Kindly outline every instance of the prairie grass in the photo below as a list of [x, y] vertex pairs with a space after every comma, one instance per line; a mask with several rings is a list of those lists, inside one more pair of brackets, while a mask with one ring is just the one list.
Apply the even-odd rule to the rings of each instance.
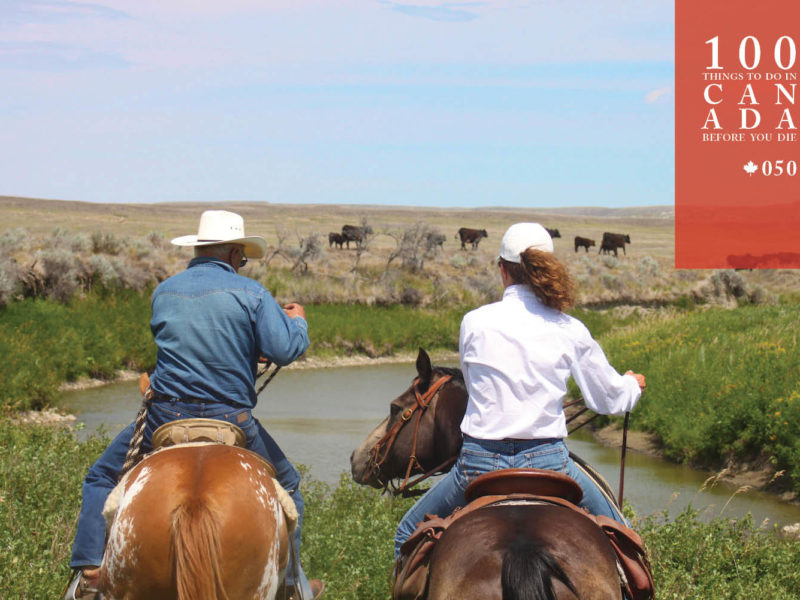
[[[68, 561], [80, 502], [81, 482], [91, 462], [103, 451], [108, 439], [94, 436], [84, 443], [77, 443], [71, 431], [38, 425], [19, 426], [0, 416], [0, 517], [0, 598], [59, 598], [69, 575]], [[689, 509], [673, 518], [664, 513], [633, 521], [649, 550], [656, 583], [656, 599], [689, 598], [738, 599], [754, 594], [778, 599], [796, 598], [796, 590], [800, 588], [800, 544], [778, 536], [773, 528], [756, 527], [749, 518], [702, 523], [695, 512]], [[356, 485], [344, 475], [335, 489], [306, 477], [302, 480], [305, 506], [302, 553], [302, 562], [309, 575], [325, 579], [330, 597], [340, 600], [389, 599], [395, 526], [414, 500], [382, 497], [374, 490]]]
[[[267, 258], [250, 263], [244, 273], [263, 282], [280, 300], [313, 303], [405, 304], [415, 306], [477, 306], [497, 297], [501, 289], [495, 261], [500, 238], [510, 224], [520, 221], [537, 221], [560, 230], [562, 237], [555, 239], [555, 252], [579, 283], [579, 303], [592, 306], [617, 304], [662, 305], [688, 298], [701, 303], [771, 302], [797, 293], [800, 283], [800, 270], [776, 270], [731, 273], [722, 278], [740, 280], [743, 286], [727, 286], [714, 271], [679, 271], [674, 268], [674, 217], [672, 207], [649, 207], [637, 209], [437, 209], [421, 207], [275, 205], [266, 203], [115, 205], [0, 197], [0, 219], [7, 228], [0, 236], [0, 306], [22, 297], [46, 297], [64, 301], [97, 288], [142, 290], [183, 269], [192, 253], [169, 245], [170, 238], [195, 231], [200, 213], [209, 208], [225, 208], [243, 214], [249, 234], [263, 235], [268, 243]], [[576, 235], [600, 240], [604, 231], [623, 231], [631, 235], [632, 243], [616, 257], [575, 250], [572, 241]], [[345, 223], [355, 224], [367, 223], [375, 230], [363, 250], [335, 248], [324, 243], [329, 231], [338, 232]], [[459, 226], [486, 228], [489, 235], [476, 250], [462, 250], [454, 235]], [[424, 231], [445, 236], [442, 248], [425, 246]], [[311, 240], [314, 252], [307, 252]]]

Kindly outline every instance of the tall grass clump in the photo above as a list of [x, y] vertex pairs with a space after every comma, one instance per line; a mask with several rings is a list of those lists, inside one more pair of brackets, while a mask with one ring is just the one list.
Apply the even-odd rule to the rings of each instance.
[[613, 363], [646, 374], [648, 382], [647, 390], [632, 416], [633, 426], [659, 434], [666, 453], [670, 459], [717, 468], [729, 461], [740, 463], [760, 459], [770, 460], [776, 470], [784, 470], [792, 488], [800, 491], [800, 369], [798, 340], [800, 333], [797, 305], [746, 305], [733, 310], [713, 309], [683, 313], [669, 320], [651, 321], [604, 339], [604, 346]]
[[750, 516], [738, 520], [718, 519], [708, 523], [700, 521], [696, 511], [689, 508], [671, 520], [664, 514], [650, 516], [635, 525], [649, 549], [658, 599], [677, 598], [701, 598], [719, 600], [736, 600], [744, 598], [759, 597], [787, 600], [796, 599], [800, 588], [800, 571], [796, 567], [800, 560], [800, 544], [795, 540], [781, 538], [775, 528], [755, 527]]
[[107, 440], [94, 437], [84, 443], [78, 443], [71, 431], [39, 425], [18, 425], [0, 416], [0, 506], [0, 597], [11, 599], [58, 598], [69, 575], [68, 563], [81, 496], [81, 483], [89, 467], [107, 444]]
[[85, 376], [109, 378], [120, 368], [145, 368], [155, 363], [155, 348], [149, 328], [150, 309], [149, 296], [126, 290], [113, 295], [93, 294], [81, 301], [67, 305], [40, 300], [28, 300], [14, 303], [0, 310], [0, 378], [4, 381], [1, 406], [17, 409], [42, 408], [52, 400], [60, 384]]
[[391, 572], [394, 560], [394, 535], [399, 522], [414, 500], [380, 496], [375, 490], [355, 484], [349, 476], [342, 474], [339, 484], [334, 490], [319, 482], [311, 481], [304, 485], [305, 512], [303, 528], [302, 563], [309, 576], [324, 579], [332, 597], [339, 600], [384, 599], [391, 598]]
[[310, 350], [314, 355], [361, 354], [376, 356], [390, 355], [400, 351], [415, 351], [419, 348], [456, 350], [458, 346], [458, 335], [463, 309], [436, 310], [418, 309], [400, 305], [384, 306], [355, 305], [315, 305], [306, 309], [312, 346]]

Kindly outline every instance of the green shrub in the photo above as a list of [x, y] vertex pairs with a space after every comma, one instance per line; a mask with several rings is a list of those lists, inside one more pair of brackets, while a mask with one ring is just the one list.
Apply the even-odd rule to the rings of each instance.
[[420, 347], [432, 350], [441, 349], [458, 350], [458, 333], [463, 309], [436, 310], [420, 309], [399, 305], [385, 306], [354, 305], [318, 305], [306, 307], [310, 335], [312, 340], [310, 353], [316, 355], [335, 355], [359, 353], [373, 356], [393, 354], [402, 351], [415, 351]]
[[19, 408], [40, 408], [51, 402], [61, 384], [85, 376], [109, 378], [121, 367], [146, 368], [155, 363], [155, 348], [149, 328], [150, 309], [148, 297], [129, 290], [112, 295], [94, 294], [82, 301], [66, 305], [40, 300], [30, 300], [14, 303], [0, 310], [0, 375], [4, 382], [1, 406]]
[[800, 448], [797, 441], [800, 437], [800, 364], [797, 360], [800, 324], [796, 305], [746, 305], [734, 310], [712, 309], [681, 314], [669, 320], [649, 322], [604, 339], [604, 348], [615, 365], [644, 373], [648, 381], [647, 391], [631, 417], [631, 426], [656, 433], [661, 437], [668, 457], [678, 461], [718, 467], [729, 457], [742, 461], [765, 455], [772, 458], [777, 469], [785, 469], [794, 489], [800, 489]]
[[77, 517], [80, 507], [81, 483], [90, 465], [103, 450], [108, 440], [94, 437], [85, 443], [78, 443], [71, 431], [54, 429], [48, 426], [20, 426], [0, 417], [0, 510], [0, 597], [25, 599], [56, 598], [63, 590], [69, 575], [68, 561]]
[[756, 596], [786, 600], [795, 599], [800, 588], [800, 572], [796, 567], [800, 558], [800, 546], [796, 541], [780, 538], [774, 528], [764, 529], [755, 527], [749, 516], [739, 520], [718, 519], [708, 523], [700, 522], [696, 512], [689, 508], [671, 521], [666, 515], [654, 515], [635, 525], [649, 548], [658, 599], [701, 598], [719, 600], [734, 600]]

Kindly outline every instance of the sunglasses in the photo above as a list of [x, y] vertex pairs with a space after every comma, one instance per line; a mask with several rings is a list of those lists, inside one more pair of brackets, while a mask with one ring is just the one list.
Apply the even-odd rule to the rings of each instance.
[[240, 269], [245, 266], [248, 262], [248, 258], [246, 257], [242, 257], [239, 266]]

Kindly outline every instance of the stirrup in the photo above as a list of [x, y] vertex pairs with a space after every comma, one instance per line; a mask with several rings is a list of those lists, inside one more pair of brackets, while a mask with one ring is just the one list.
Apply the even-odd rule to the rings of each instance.
[[85, 578], [81, 569], [75, 569], [72, 580], [69, 583], [63, 595], [62, 600], [104, 600], [104, 597], [98, 588], [91, 586], [96, 584]]

